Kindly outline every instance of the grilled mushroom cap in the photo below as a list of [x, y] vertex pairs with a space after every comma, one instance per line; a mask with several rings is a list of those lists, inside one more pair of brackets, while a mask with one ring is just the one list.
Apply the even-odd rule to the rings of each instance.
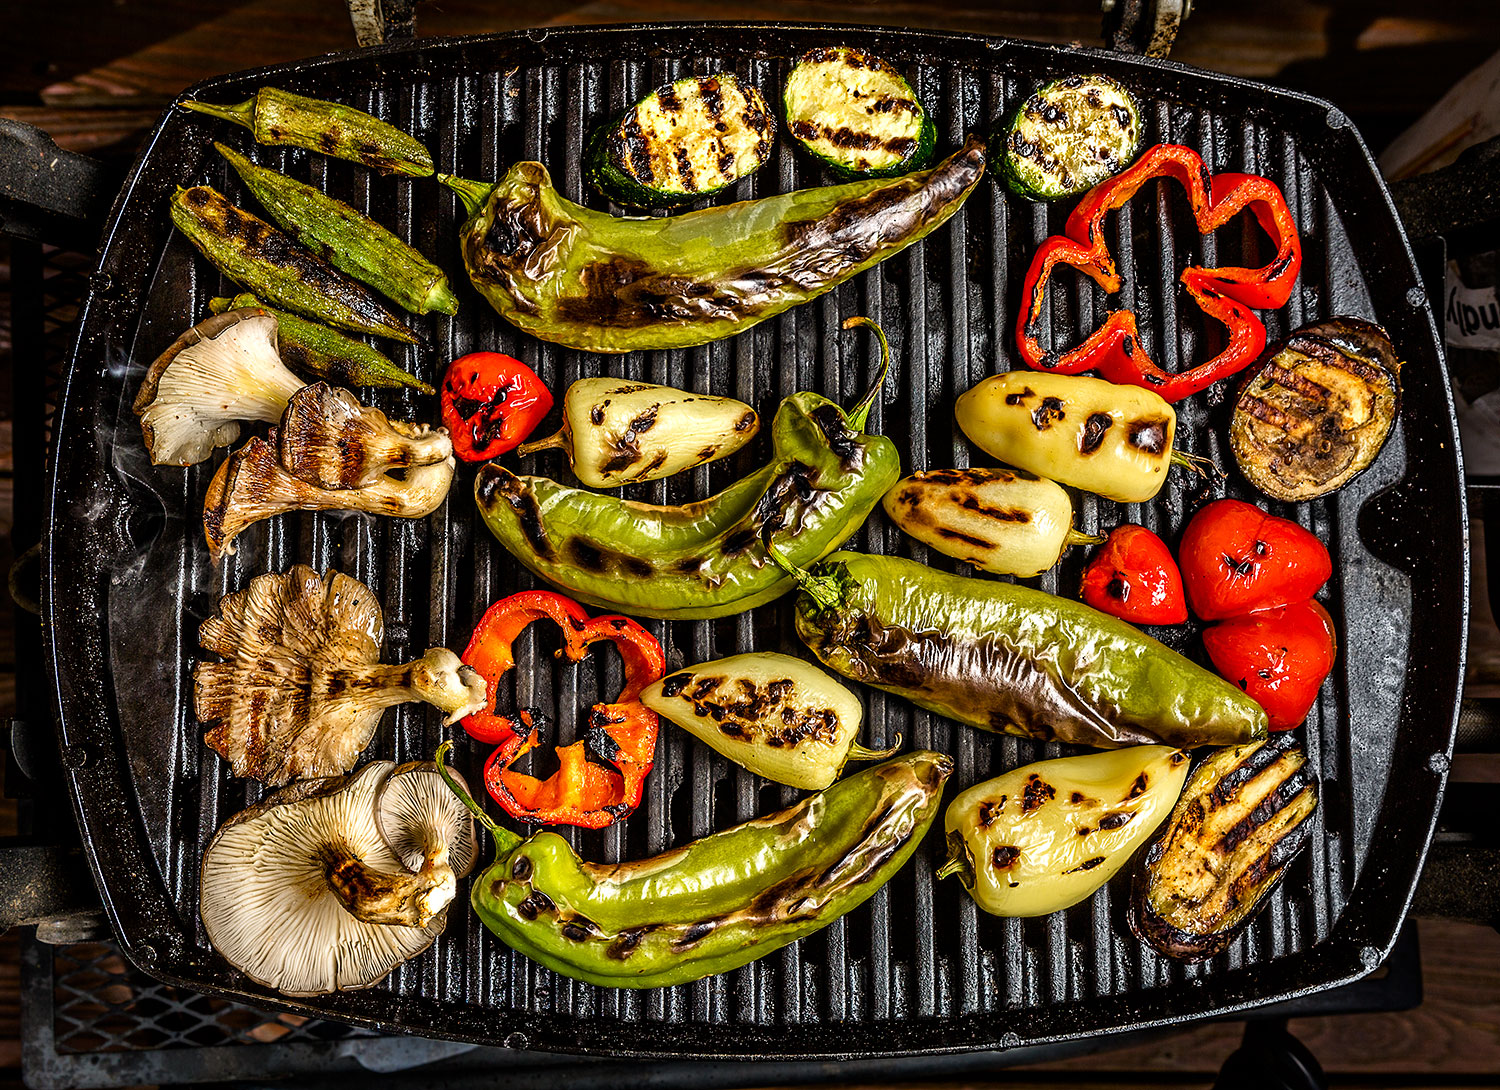
[[[433, 762], [414, 762], [397, 767], [380, 791], [376, 806], [376, 823], [383, 837], [406, 868], [415, 871], [439, 858], [450, 867], [455, 878], [462, 878], [471, 870], [477, 854], [472, 817], [460, 799], [445, 783]], [[467, 784], [456, 770], [449, 768], [447, 773], [467, 791]]]
[[[392, 762], [377, 760], [352, 777], [311, 781], [288, 788], [234, 817], [220, 829], [205, 852], [201, 874], [200, 913], [211, 943], [230, 963], [261, 984], [289, 995], [312, 995], [373, 985], [398, 965], [426, 949], [442, 929], [455, 887], [453, 872], [445, 862], [415, 870], [405, 867], [383, 835], [376, 817], [378, 802], [396, 770]], [[443, 831], [457, 833], [452, 849], [473, 838], [472, 824], [460, 829], [444, 823]], [[397, 820], [395, 832], [407, 840], [414, 834]], [[447, 840], [435, 846], [443, 857], [451, 855]]]
[[299, 778], [333, 776], [350, 770], [372, 737], [386, 706], [422, 700], [449, 714], [449, 723], [484, 707], [488, 693], [483, 679], [449, 650], [437, 647], [406, 666], [381, 665], [379, 657], [384, 624], [379, 604], [366, 586], [334, 570], [321, 576], [307, 565], [297, 565], [285, 573], [259, 575], [243, 590], [222, 598], [215, 614], [200, 625], [200, 644], [226, 661], [199, 661], [195, 667], [195, 710], [199, 719], [214, 724], [204, 737], [207, 744], [232, 764], [234, 774], [277, 786]]
[[300, 480], [328, 490], [363, 488], [377, 484], [388, 472], [441, 463], [451, 457], [454, 450], [446, 429], [389, 420], [381, 410], [363, 405], [348, 391], [319, 382], [303, 387], [289, 400], [277, 432], [281, 467]]
[[150, 367], [133, 406], [141, 422], [146, 449], [154, 464], [187, 466], [203, 461], [218, 447], [231, 445], [240, 435], [239, 421], [256, 420], [275, 422], [303, 383], [284, 366], [279, 356], [276, 318], [261, 308], [236, 309], [204, 320], [181, 335]]

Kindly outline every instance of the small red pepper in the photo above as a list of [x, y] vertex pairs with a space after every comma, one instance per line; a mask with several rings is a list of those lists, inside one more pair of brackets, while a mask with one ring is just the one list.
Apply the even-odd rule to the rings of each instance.
[[441, 389], [441, 416], [452, 437], [455, 453], [466, 462], [481, 462], [510, 451], [527, 438], [553, 407], [553, 395], [525, 363], [500, 353], [482, 352], [458, 357], [448, 367]]
[[1144, 527], [1126, 524], [1114, 529], [1085, 570], [1082, 582], [1082, 599], [1093, 608], [1136, 624], [1166, 625], [1186, 622], [1188, 615], [1181, 576], [1166, 544], [1156, 535]]
[[[1200, 156], [1190, 148], [1165, 144], [1152, 147], [1130, 168], [1090, 190], [1068, 217], [1063, 234], [1049, 237], [1039, 246], [1025, 277], [1016, 333], [1020, 357], [1030, 368], [1072, 374], [1093, 370], [1110, 381], [1149, 388], [1174, 403], [1242, 370], [1260, 354], [1267, 340], [1263, 323], [1249, 308], [1274, 309], [1286, 304], [1301, 264], [1300, 240], [1287, 201], [1274, 183], [1260, 176], [1232, 173], [1210, 176]], [[1207, 234], [1247, 207], [1276, 247], [1275, 257], [1263, 268], [1188, 266], [1180, 275], [1181, 282], [1202, 310], [1228, 328], [1228, 344], [1211, 360], [1174, 375], [1161, 369], [1141, 347], [1136, 316], [1130, 309], [1115, 310], [1083, 343], [1061, 354], [1041, 349], [1038, 337], [1046, 287], [1057, 264], [1070, 265], [1092, 277], [1106, 293], [1119, 293], [1122, 283], [1102, 230], [1106, 214], [1125, 205], [1144, 183], [1158, 177], [1174, 177], [1184, 186], [1200, 232]]]
[[1203, 638], [1208, 654], [1220, 674], [1237, 685], [1266, 709], [1270, 730], [1285, 730], [1303, 723], [1337, 657], [1336, 629], [1327, 611], [1316, 601], [1310, 599], [1231, 619], [1206, 629]]
[[[640, 803], [645, 779], [654, 761], [659, 717], [640, 702], [640, 692], [665, 674], [665, 662], [660, 643], [635, 621], [622, 616], [590, 617], [579, 604], [553, 592], [535, 591], [515, 594], [492, 605], [479, 623], [461, 659], [487, 680], [487, 708], [461, 721], [470, 737], [500, 746], [485, 763], [484, 779], [491, 796], [512, 816], [529, 822], [603, 828], [629, 815]], [[539, 744], [543, 720], [531, 710], [521, 710], [516, 717], [497, 715], [494, 709], [498, 681], [514, 664], [512, 645], [521, 631], [538, 619], [551, 619], [564, 635], [559, 655], [577, 663], [593, 643], [606, 640], [618, 646], [624, 664], [625, 686], [614, 702], [593, 705], [585, 739], [555, 750], [560, 769], [545, 781], [513, 770], [511, 766]]]
[[1195, 514], [1183, 534], [1179, 556], [1187, 597], [1194, 613], [1204, 620], [1218, 620], [1311, 598], [1332, 576], [1332, 560], [1325, 546], [1314, 534], [1294, 522], [1274, 516], [1252, 504], [1230, 498], [1208, 503]]

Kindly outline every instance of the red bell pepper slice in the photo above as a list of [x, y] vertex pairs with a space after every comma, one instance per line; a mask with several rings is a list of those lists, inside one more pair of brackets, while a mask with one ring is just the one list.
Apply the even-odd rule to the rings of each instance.
[[[1016, 333], [1019, 356], [1030, 368], [1072, 374], [1093, 370], [1110, 381], [1151, 388], [1169, 402], [1178, 401], [1242, 370], [1260, 354], [1266, 343], [1265, 326], [1250, 308], [1273, 309], [1286, 304], [1302, 262], [1300, 240], [1289, 208], [1279, 188], [1266, 177], [1232, 173], [1210, 176], [1200, 156], [1188, 147], [1164, 144], [1151, 148], [1130, 168], [1090, 190], [1069, 216], [1063, 234], [1047, 237], [1036, 252], [1025, 277]], [[1108, 294], [1118, 293], [1122, 282], [1102, 231], [1105, 215], [1127, 203], [1145, 182], [1160, 177], [1174, 177], [1185, 189], [1200, 233], [1207, 234], [1247, 208], [1276, 246], [1276, 256], [1263, 268], [1188, 266], [1179, 279], [1202, 310], [1228, 328], [1228, 343], [1221, 353], [1206, 362], [1174, 375], [1161, 369], [1141, 347], [1134, 311], [1116, 309], [1083, 343], [1061, 354], [1042, 350], [1038, 337], [1046, 287], [1057, 264], [1071, 265], [1092, 278]]]
[[481, 352], [458, 357], [449, 365], [441, 388], [440, 401], [443, 422], [452, 438], [456, 455], [466, 462], [482, 462], [514, 449], [531, 434], [552, 408], [554, 397], [537, 375], [524, 363], [501, 353]]
[[[597, 830], [627, 817], [640, 803], [645, 779], [654, 761], [659, 718], [639, 701], [642, 690], [665, 675], [665, 659], [659, 642], [635, 621], [616, 615], [591, 618], [578, 603], [552, 592], [536, 591], [515, 594], [492, 605], [479, 623], [461, 659], [487, 680], [487, 708], [462, 720], [465, 731], [476, 740], [498, 744], [483, 770], [486, 786], [494, 800], [512, 816], [532, 823], [573, 825]], [[545, 781], [514, 770], [511, 766], [539, 744], [543, 718], [527, 709], [514, 716], [498, 715], [494, 709], [498, 681], [514, 664], [512, 645], [524, 627], [539, 619], [551, 619], [564, 635], [559, 655], [579, 662], [596, 641], [614, 642], [621, 654], [625, 673], [624, 688], [614, 702], [593, 705], [585, 739], [555, 750], [560, 768]]]

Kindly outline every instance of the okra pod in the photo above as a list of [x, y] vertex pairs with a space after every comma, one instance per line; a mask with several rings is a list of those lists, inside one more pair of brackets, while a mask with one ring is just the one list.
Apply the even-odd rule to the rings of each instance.
[[452, 316], [459, 306], [444, 272], [384, 227], [346, 203], [287, 176], [258, 165], [218, 141], [214, 145], [279, 227], [344, 273], [379, 291], [406, 309], [420, 315], [435, 310]]
[[291, 145], [360, 163], [383, 173], [396, 173], [425, 178], [434, 174], [434, 164], [429, 149], [405, 132], [351, 106], [296, 94], [271, 87], [263, 87], [250, 99], [236, 105], [219, 105], [191, 100], [180, 103], [185, 108], [239, 124], [252, 132], [257, 143], [269, 145]]
[[271, 303], [353, 332], [384, 336], [414, 344], [417, 336], [393, 311], [363, 287], [271, 225], [235, 206], [209, 185], [178, 188], [170, 205], [173, 223], [223, 274]]
[[216, 297], [210, 301], [210, 311], [215, 314], [245, 307], [259, 307], [275, 317], [278, 324], [279, 351], [284, 363], [300, 372], [343, 385], [391, 388], [410, 387], [428, 395], [435, 392], [432, 386], [398, 367], [393, 361], [372, 347], [327, 327], [275, 308], [268, 307], [251, 293], [241, 293], [232, 298]]

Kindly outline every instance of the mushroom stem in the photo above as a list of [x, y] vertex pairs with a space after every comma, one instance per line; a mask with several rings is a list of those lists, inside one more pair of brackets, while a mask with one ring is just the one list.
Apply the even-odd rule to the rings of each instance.
[[350, 914], [366, 923], [424, 927], [450, 904], [456, 892], [456, 876], [448, 864], [446, 845], [427, 858], [419, 872], [389, 873], [375, 870], [341, 846], [329, 849], [325, 859], [328, 886]]
[[328, 691], [332, 700], [358, 704], [363, 709], [380, 709], [414, 701], [428, 702], [447, 714], [446, 725], [484, 708], [487, 698], [487, 689], [482, 678], [447, 648], [432, 648], [419, 659], [402, 665], [372, 664], [356, 666], [330, 673]]

